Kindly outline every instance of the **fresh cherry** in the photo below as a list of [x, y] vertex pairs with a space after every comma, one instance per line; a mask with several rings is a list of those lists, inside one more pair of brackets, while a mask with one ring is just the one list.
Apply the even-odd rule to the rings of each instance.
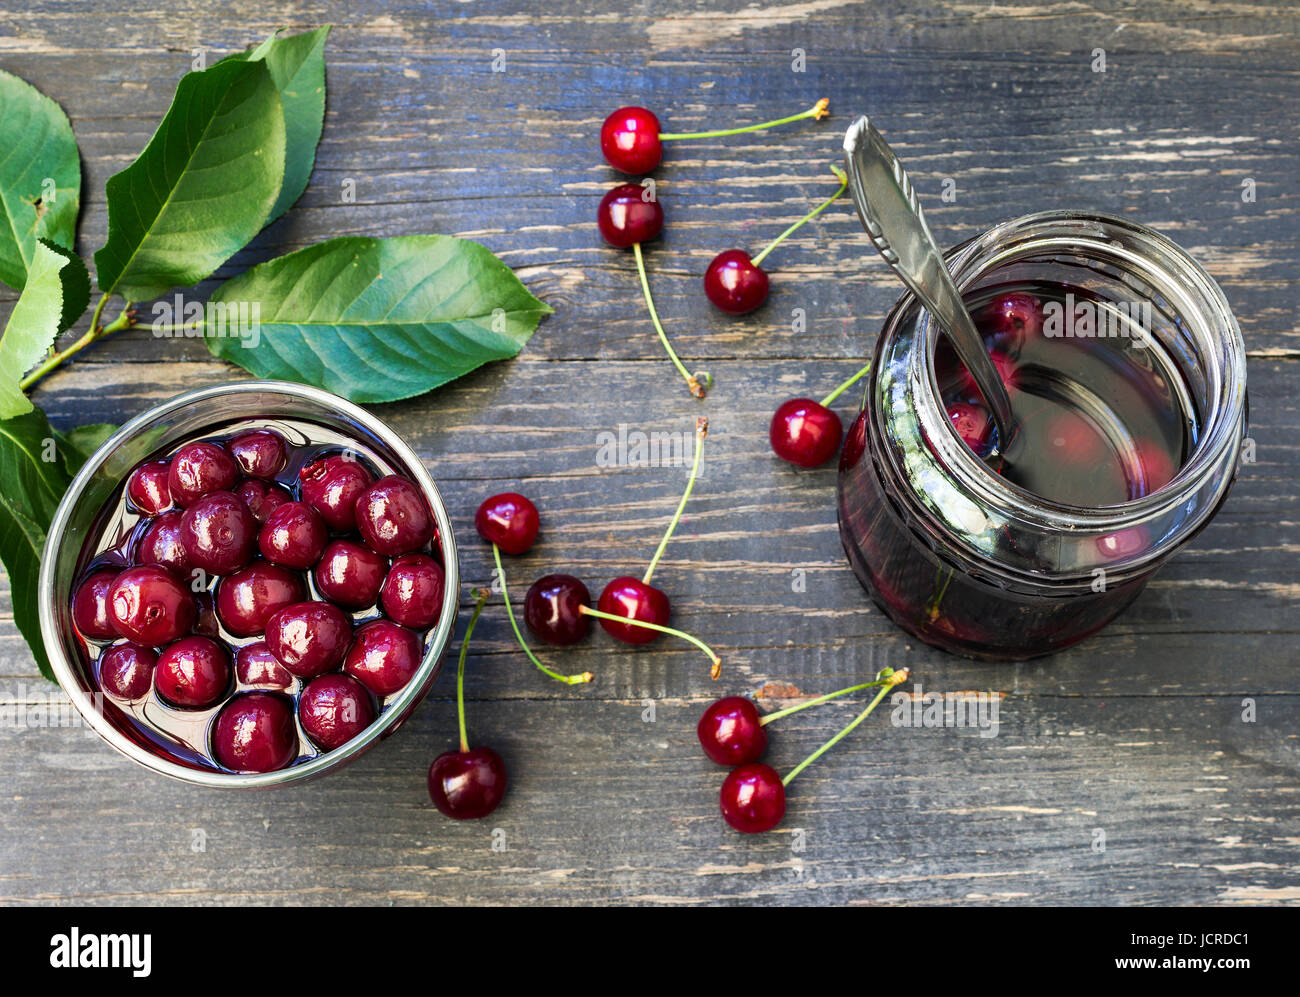
[[127, 569], [117, 575], [109, 595], [108, 607], [113, 627], [119, 635], [139, 644], [160, 646], [177, 640], [189, 631], [196, 619], [196, 605], [192, 594], [168, 569], [155, 565], [144, 565]]
[[[599, 598], [597, 607], [601, 612], [667, 627], [671, 616], [670, 602], [665, 592], [633, 576], [620, 576], [607, 584]], [[634, 645], [646, 644], [658, 638], [659, 633], [654, 630], [600, 618], [601, 627], [617, 640]]]
[[426, 554], [410, 553], [396, 558], [389, 569], [380, 594], [380, 603], [385, 614], [396, 623], [417, 630], [424, 630], [434, 625], [440, 617], [444, 595], [445, 575], [442, 565]]
[[334, 540], [328, 544], [314, 570], [316, 587], [324, 597], [348, 609], [357, 610], [374, 605], [379, 595], [388, 567], [387, 559], [362, 545], [349, 540]]
[[630, 183], [620, 185], [607, 192], [598, 205], [597, 220], [600, 233], [607, 243], [617, 248], [628, 248], [654, 239], [660, 234], [664, 221], [663, 209], [655, 196], [639, 184]]
[[580, 607], [591, 607], [590, 591], [579, 578], [566, 574], [551, 574], [539, 578], [528, 590], [524, 600], [524, 620], [530, 632], [541, 641], [551, 645], [564, 646], [575, 644], [585, 638], [590, 630], [590, 617], [582, 613]]
[[733, 767], [757, 761], [766, 750], [768, 737], [757, 708], [751, 700], [738, 696], [730, 696], [716, 701], [706, 708], [697, 725], [697, 736], [706, 755], [718, 764]]
[[363, 491], [355, 502], [355, 515], [358, 529], [366, 543], [373, 551], [389, 557], [393, 557], [419, 549], [429, 542], [435, 534], [435, 523], [424, 495], [412, 481], [397, 475], [388, 475], [375, 482]]
[[420, 640], [414, 632], [390, 621], [381, 619], [366, 624], [359, 628], [344, 661], [344, 671], [358, 680], [377, 696], [382, 697], [395, 693], [405, 686], [420, 667], [422, 656]]
[[235, 657], [236, 676], [240, 684], [253, 687], [276, 689], [286, 689], [293, 684], [293, 676], [271, 653], [263, 640], [241, 646], [236, 652]]
[[237, 772], [261, 773], [279, 770], [290, 764], [298, 756], [299, 744], [292, 703], [287, 697], [273, 693], [252, 692], [235, 696], [219, 713], [213, 728], [212, 746], [214, 758], [225, 768]]
[[281, 505], [267, 516], [258, 535], [258, 545], [263, 557], [275, 564], [300, 570], [311, 568], [320, 560], [328, 542], [328, 527], [319, 512], [305, 502], [291, 502]]
[[168, 482], [171, 498], [181, 506], [188, 506], [207, 494], [217, 491], [228, 491], [234, 487], [239, 477], [238, 468], [234, 460], [226, 450], [216, 444], [205, 442], [194, 442], [181, 447], [171, 459]]
[[180, 530], [182, 542], [192, 566], [213, 574], [227, 574], [250, 563], [256, 550], [258, 525], [246, 503], [231, 491], [214, 491], [205, 495], [186, 508], [182, 516]]
[[105, 693], [118, 699], [132, 701], [142, 698], [151, 688], [157, 656], [153, 648], [128, 642], [113, 645], [105, 649], [98, 662], [99, 682]]
[[786, 806], [785, 789], [780, 776], [772, 767], [762, 763], [750, 763], [734, 769], [723, 782], [720, 793], [720, 807], [724, 818], [731, 827], [743, 833], [759, 833], [767, 831], [776, 826], [784, 815]]
[[652, 172], [662, 160], [662, 145], [660, 139], [660, 122], [656, 115], [644, 107], [628, 106], [617, 109], [605, 119], [600, 132], [601, 151], [607, 162], [616, 169], [628, 174], [643, 175]]
[[171, 462], [164, 460], [143, 463], [133, 471], [127, 483], [127, 495], [133, 508], [145, 516], [154, 516], [172, 507], [172, 500], [168, 482]]
[[783, 403], [773, 415], [769, 429], [770, 444], [777, 456], [800, 467], [807, 468], [817, 467], [829, 460], [837, 452], [844, 434], [839, 415], [821, 403], [807, 398], [794, 398]]
[[265, 642], [269, 652], [295, 676], [310, 678], [333, 669], [342, 661], [352, 638], [352, 621], [336, 606], [328, 602], [306, 601], [283, 607], [266, 621]]
[[158, 657], [155, 672], [155, 685], [160, 695], [167, 701], [177, 706], [197, 709], [212, 706], [224, 696], [230, 684], [231, 675], [230, 658], [226, 649], [218, 642], [208, 637], [192, 635], [169, 645]]
[[428, 777], [428, 789], [431, 800], [440, 812], [446, 816], [458, 820], [479, 819], [490, 814], [499, 806], [506, 792], [508, 780], [504, 762], [495, 751], [486, 746], [469, 750], [449, 751], [439, 755], [430, 766]]
[[247, 637], [263, 633], [267, 621], [272, 615], [288, 605], [301, 602], [306, 598], [306, 588], [300, 576], [283, 567], [264, 561], [256, 561], [247, 566], [221, 578], [217, 584], [215, 594], [215, 608], [219, 619], [228, 632], [238, 637]]
[[704, 275], [704, 289], [709, 300], [722, 311], [738, 315], [753, 311], [766, 301], [769, 291], [769, 277], [751, 258], [747, 252], [737, 249], [721, 252], [711, 261]]
[[374, 480], [372, 475], [360, 461], [350, 455], [336, 454], [309, 462], [299, 473], [301, 499], [319, 512], [331, 530], [341, 533], [352, 532], [356, 527], [355, 505], [358, 499]]
[[257, 523], [264, 523], [280, 507], [291, 502], [293, 498], [286, 489], [279, 485], [253, 478], [247, 478], [234, 491], [247, 505]]
[[476, 604], [461, 644], [457, 669], [457, 704], [459, 735], [459, 750], [446, 752], [438, 756], [430, 766], [427, 778], [428, 792], [433, 803], [445, 815], [454, 819], [475, 819], [485, 816], [496, 809], [504, 795], [507, 784], [506, 768], [499, 755], [485, 746], [471, 751], [467, 738], [464, 697], [464, 673], [471, 638], [489, 595], [486, 589], [477, 589]]
[[530, 549], [537, 537], [539, 529], [539, 516], [536, 506], [526, 497], [517, 493], [501, 493], [485, 499], [476, 512], [475, 528], [483, 539], [494, 544], [505, 554], [521, 555]]
[[192, 567], [183, 539], [181, 526], [183, 514], [179, 511], [169, 511], [162, 514], [150, 522], [140, 540], [135, 557], [137, 563], [161, 565], [169, 569], [179, 578], [188, 580]]
[[720, 137], [757, 131], [809, 118], [819, 120], [828, 114], [829, 101], [823, 98], [803, 112], [778, 119], [745, 126], [716, 130], [671, 134], [662, 132], [658, 117], [647, 109], [639, 106], [625, 106], [614, 111], [605, 119], [600, 132], [601, 151], [607, 162], [616, 169], [629, 174], [646, 174], [655, 169], [662, 160], [662, 141]]
[[282, 436], [271, 430], [261, 429], [240, 433], [227, 442], [226, 447], [244, 475], [251, 478], [266, 480], [273, 479], [286, 465], [288, 454], [286, 443]]
[[119, 634], [112, 621], [110, 603], [114, 583], [121, 572], [117, 569], [95, 571], [79, 585], [74, 594], [71, 606], [73, 621], [78, 631], [87, 639], [99, 641], [115, 639]]
[[367, 727], [375, 719], [374, 707], [366, 690], [358, 681], [345, 675], [331, 674], [312, 679], [299, 697], [298, 716], [304, 731], [313, 742], [325, 750], [331, 750], [344, 744]]

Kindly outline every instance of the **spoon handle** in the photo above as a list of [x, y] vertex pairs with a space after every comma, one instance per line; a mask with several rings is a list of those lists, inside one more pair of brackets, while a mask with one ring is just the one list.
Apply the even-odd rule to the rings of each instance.
[[990, 407], [1004, 447], [1013, 421], [1006, 389], [987, 352], [931, 234], [912, 183], [896, 154], [866, 116], [861, 116], [849, 127], [844, 140], [845, 161], [851, 192], [861, 220], [877, 251], [943, 326], [952, 345]]

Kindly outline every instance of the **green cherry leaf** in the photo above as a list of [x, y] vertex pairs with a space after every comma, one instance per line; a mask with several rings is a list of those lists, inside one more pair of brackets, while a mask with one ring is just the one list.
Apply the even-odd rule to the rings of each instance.
[[420, 235], [383, 239], [343, 236], [261, 264], [219, 286], [212, 300], [223, 314], [251, 320], [216, 326], [211, 303], [204, 337], [211, 352], [260, 376], [317, 385], [357, 402], [386, 402], [425, 393], [494, 360], [512, 358], [527, 343], [541, 318], [553, 311], [529, 292], [512, 271], [486, 248], [471, 241], [442, 235]]
[[314, 166], [316, 148], [322, 133], [325, 107], [325, 72], [324, 45], [332, 26], [327, 25], [312, 32], [283, 37], [274, 34], [254, 48], [228, 56], [215, 65], [231, 61], [264, 61], [282, 100], [286, 139], [284, 178], [280, 192], [267, 220], [273, 221], [285, 213], [305, 190]]
[[208, 277], [262, 228], [278, 196], [284, 171], [285, 123], [278, 92], [265, 63], [233, 61], [182, 77], [170, 108], [145, 149], [131, 165], [108, 180], [106, 187], [109, 217], [108, 240], [95, 256], [99, 286], [105, 294], [118, 293], [129, 302], [152, 299], [177, 286], [190, 286]]
[[40, 410], [34, 409], [23, 415], [0, 421], [0, 556], [8, 575], [16, 625], [28, 645], [44, 677], [54, 680], [40, 633], [38, 610], [38, 576], [40, 560], [48, 528], [58, 503], [70, 482], [66, 467], [66, 455], [59, 452], [57, 436]]
[[74, 254], [45, 240], [38, 240], [26, 283], [11, 313], [0, 340], [0, 419], [5, 419], [32, 411], [32, 406], [19, 387], [20, 378], [45, 355], [60, 333], [64, 331], [84, 313], [89, 303], [89, 277], [83, 262]]
[[16, 290], [22, 290], [40, 238], [45, 238], [61, 247], [73, 247], [80, 202], [81, 173], [78, 151], [71, 125], [59, 105], [16, 76], [0, 70], [0, 280]]
[[119, 427], [113, 424], [100, 423], [80, 426], [65, 432], [56, 431], [67, 472], [70, 477], [74, 477], [89, 458]]

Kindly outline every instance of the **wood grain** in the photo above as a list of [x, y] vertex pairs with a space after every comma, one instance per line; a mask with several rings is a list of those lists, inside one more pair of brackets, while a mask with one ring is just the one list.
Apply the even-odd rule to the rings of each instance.
[[[688, 2], [436, 3], [405, 11], [379, 3], [243, 4], [237, 16], [189, 0], [171, 6], [29, 3], [0, 17], [0, 63], [64, 105], [82, 147], [85, 184], [79, 249], [87, 256], [104, 241], [103, 182], [143, 148], [197, 47], [219, 56], [285, 24], [296, 30], [330, 21], [328, 114], [313, 180], [302, 200], [216, 276], [333, 235], [450, 232], [484, 241], [556, 309], [518, 360], [484, 369], [429, 397], [375, 408], [420, 452], [442, 487], [461, 540], [466, 591], [491, 573], [470, 521], [480, 498], [509, 486], [527, 491], [544, 511], [542, 542], [507, 566], [516, 595], [538, 574], [569, 569], [595, 584], [645, 563], [681, 492], [683, 467], [599, 466], [601, 432], [688, 432], [701, 409], [712, 419], [704, 476], [659, 573], [680, 622], [724, 654], [724, 679], [710, 683], [704, 658], [685, 645], [626, 650], [600, 634], [562, 659], [564, 670], [596, 672], [590, 688], [550, 684], [517, 652], [497, 598], [476, 635], [468, 679], [470, 732], [508, 758], [513, 788], [497, 816], [469, 827], [442, 820], [426, 803], [424, 768], [455, 739], [454, 683], [445, 675], [402, 732], [343, 773], [300, 789], [248, 796], [198, 792], [140, 771], [79, 730], [37, 725], [49, 694], [13, 625], [6, 580], [0, 579], [0, 706], [28, 714], [0, 725], [0, 900], [10, 903], [1278, 904], [1299, 902], [1300, 633], [1296, 267], [1300, 20], [1291, 4], [1188, 2], [1019, 5]], [[1250, 350], [1251, 433], [1259, 448], [1224, 509], [1111, 628], [1069, 652], [1026, 664], [975, 664], [919, 646], [871, 608], [843, 562], [835, 527], [832, 470], [797, 472], [771, 458], [765, 439], [769, 412], [789, 394], [821, 394], [859, 366], [898, 290], [844, 202], [773, 254], [771, 302], [754, 316], [726, 321], [704, 302], [698, 275], [721, 248], [757, 248], [828, 193], [844, 123], [869, 111], [906, 159], [938, 239], [948, 245], [1022, 212], [1070, 205], [1131, 216], [1166, 232], [1201, 260], [1230, 298]], [[926, 690], [999, 692], [1000, 733], [867, 724], [797, 781], [781, 831], [756, 840], [729, 833], [715, 812], [721, 775], [694, 746], [693, 724], [709, 698], [786, 682], [785, 694], [828, 692], [887, 665], [911, 667]], [[646, 320], [631, 258], [601, 245], [591, 221], [597, 199], [616, 179], [595, 150], [598, 123], [617, 103], [645, 102], [676, 131], [786, 115], [827, 95], [831, 121], [671, 147], [657, 175], [669, 225], [647, 256], [658, 305], [680, 354], [718, 382], [702, 408], [679, 385]], [[35, 392], [57, 426], [121, 420], [186, 387], [244, 376], [192, 341], [155, 339], [139, 329], [88, 351]], [[799, 714], [778, 727], [769, 760], [785, 770], [852, 715], [848, 704]], [[945, 177], [956, 182], [956, 202], [939, 199]], [[805, 51], [806, 72], [791, 72], [793, 49]], [[1106, 49], [1106, 72], [1092, 72], [1095, 48]]]

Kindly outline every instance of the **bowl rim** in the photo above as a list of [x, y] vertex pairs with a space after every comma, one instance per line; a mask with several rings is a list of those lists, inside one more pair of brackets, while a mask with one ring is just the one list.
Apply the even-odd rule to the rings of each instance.
[[[151, 407], [129, 420], [96, 449], [74, 478], [57, 507], [42, 552], [38, 581], [39, 628], [55, 677], [80, 714], [102, 738], [127, 757], [149, 769], [190, 784], [220, 788], [259, 789], [301, 782], [335, 769], [358, 757], [400, 724], [424, 696], [435, 677], [454, 630], [459, 601], [458, 554], [452, 525], [442, 496], [423, 461], [405, 441], [376, 416], [340, 396], [312, 386], [277, 380], [247, 380], [220, 383], [187, 391]], [[339, 748], [324, 752], [307, 762], [267, 773], [237, 773], [194, 768], [157, 756], [123, 735], [106, 717], [77, 679], [77, 672], [65, 652], [56, 614], [57, 594], [54, 590], [55, 550], [90, 479], [114, 450], [143, 430], [176, 410], [230, 395], [256, 392], [285, 394], [333, 410], [357, 422], [383, 442], [412, 471], [431, 506], [442, 543], [445, 578], [443, 607], [419, 669], [387, 709], [364, 731]]]

